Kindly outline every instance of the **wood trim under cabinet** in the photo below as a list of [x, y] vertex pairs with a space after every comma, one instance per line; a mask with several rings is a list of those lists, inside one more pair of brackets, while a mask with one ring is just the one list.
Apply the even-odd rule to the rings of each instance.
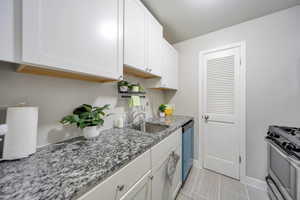
[[158, 87], [156, 88], [148, 88], [151, 89], [156, 90], [169, 91], [177, 91], [177, 89], [170, 88]]
[[117, 80], [110, 79], [102, 77], [98, 77], [89, 75], [80, 74], [71, 72], [67, 72], [58, 70], [42, 68], [43, 67], [38, 67], [27, 65], [20, 65], [16, 71], [19, 73], [33, 74], [37, 75], [48, 76], [63, 78], [73, 79], [86, 81], [103, 83], [117, 81]]
[[147, 79], [156, 78], [160, 78], [159, 76], [151, 74], [151, 73], [136, 69], [135, 69], [132, 67], [125, 65], [124, 66], [123, 70], [124, 74], [126, 74], [141, 78]]

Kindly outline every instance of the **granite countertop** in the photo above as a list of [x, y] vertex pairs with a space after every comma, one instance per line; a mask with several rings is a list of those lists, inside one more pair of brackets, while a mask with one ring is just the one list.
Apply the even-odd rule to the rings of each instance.
[[75, 199], [82, 195], [126, 165], [131, 161], [162, 140], [184, 124], [194, 118], [185, 116], [174, 116], [167, 119], [152, 119], [147, 121], [154, 123], [169, 125], [169, 128], [159, 133], [151, 134], [130, 129], [111, 129], [103, 131], [97, 139], [93, 140], [86, 140], [80, 137], [69, 140], [62, 143], [54, 144], [41, 148], [33, 155], [28, 158], [15, 161], [4, 161], [0, 162], [0, 200], [7, 200], [66, 200]]

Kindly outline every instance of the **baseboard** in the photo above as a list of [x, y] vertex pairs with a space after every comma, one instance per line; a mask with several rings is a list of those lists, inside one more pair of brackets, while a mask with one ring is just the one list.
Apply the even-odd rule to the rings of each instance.
[[267, 186], [266, 182], [259, 179], [254, 178], [252, 177], [246, 176], [242, 181], [243, 183], [247, 185], [255, 188], [260, 190], [267, 191]]
[[194, 158], [193, 163], [193, 167], [194, 167], [198, 169], [203, 169], [203, 168], [200, 162], [198, 161], [200, 160], [195, 160]]

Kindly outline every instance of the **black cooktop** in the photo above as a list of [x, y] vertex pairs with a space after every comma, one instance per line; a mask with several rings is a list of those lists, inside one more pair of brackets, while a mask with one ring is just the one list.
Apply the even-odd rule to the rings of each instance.
[[268, 131], [268, 135], [265, 139], [270, 140], [280, 146], [282, 150], [283, 150], [287, 153], [295, 157], [300, 160], [300, 128], [293, 127], [279, 126], [270, 126]]

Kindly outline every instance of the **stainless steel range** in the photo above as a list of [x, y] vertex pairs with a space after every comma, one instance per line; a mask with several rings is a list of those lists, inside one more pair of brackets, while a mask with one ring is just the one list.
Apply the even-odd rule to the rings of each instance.
[[270, 126], [266, 140], [268, 144], [268, 175], [266, 179], [268, 186], [268, 191], [269, 195], [272, 200], [300, 200], [300, 128], [285, 127], [275, 126]]

